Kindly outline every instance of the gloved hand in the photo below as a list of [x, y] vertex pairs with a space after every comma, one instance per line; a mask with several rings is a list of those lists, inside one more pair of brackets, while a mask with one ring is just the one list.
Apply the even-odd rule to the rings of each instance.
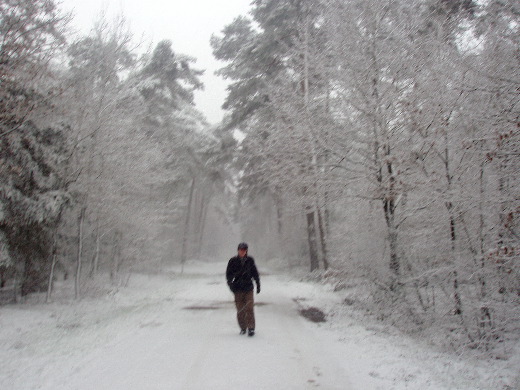
[[257, 288], [256, 291], [258, 295], [260, 292], [260, 287], [261, 286], [257, 285]]

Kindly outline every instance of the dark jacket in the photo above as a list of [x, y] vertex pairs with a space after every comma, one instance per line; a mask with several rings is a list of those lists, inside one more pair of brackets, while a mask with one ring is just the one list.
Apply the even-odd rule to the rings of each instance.
[[237, 255], [229, 260], [226, 272], [227, 283], [230, 289], [234, 292], [239, 291], [243, 291], [245, 292], [253, 290], [253, 279], [255, 280], [258, 292], [260, 289], [260, 280], [258, 271], [253, 258], [247, 255], [244, 259], [240, 259]]

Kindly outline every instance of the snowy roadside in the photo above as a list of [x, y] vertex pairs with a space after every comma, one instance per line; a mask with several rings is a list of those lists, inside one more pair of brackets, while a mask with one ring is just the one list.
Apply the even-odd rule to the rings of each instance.
[[[519, 354], [511, 361], [479, 361], [440, 352], [377, 324], [361, 323], [342, 301], [342, 295], [331, 291], [330, 287], [300, 281], [297, 276], [264, 275], [262, 292], [257, 298], [257, 335], [254, 340], [245, 340], [236, 334], [232, 301], [223, 281], [223, 264], [190, 263], [182, 276], [177, 271], [158, 275], [133, 274], [128, 287], [108, 296], [81, 300], [76, 303], [27, 304], [0, 308], [0, 382], [3, 388], [26, 390], [37, 389], [110, 389], [197, 389], [211, 383], [212, 389], [229, 388], [230, 377], [238, 384], [256, 378], [255, 385], [248, 388], [264, 389], [272, 385], [271, 380], [277, 380], [278, 388], [371, 389], [462, 389], [502, 390], [519, 388], [514, 378], [520, 366]], [[298, 316], [298, 309], [304, 307], [318, 307], [327, 314], [327, 323], [312, 323]], [[250, 342], [250, 352], [255, 354], [251, 363], [233, 360], [243, 352], [244, 342]], [[240, 373], [228, 374], [226, 362], [234, 362], [245, 367]]]
[[510, 360], [486, 360], [468, 356], [462, 356], [437, 349], [427, 343], [402, 334], [393, 327], [374, 321], [344, 304], [345, 293], [332, 291], [333, 286], [313, 285], [315, 287], [308, 293], [304, 302], [306, 305], [322, 308], [327, 314], [328, 322], [319, 325], [331, 338], [335, 338], [353, 354], [361, 356], [356, 369], [351, 373], [360, 381], [368, 377], [374, 378], [382, 384], [381, 389], [453, 389], [496, 390], [520, 390], [520, 343], [513, 348], [516, 352]]

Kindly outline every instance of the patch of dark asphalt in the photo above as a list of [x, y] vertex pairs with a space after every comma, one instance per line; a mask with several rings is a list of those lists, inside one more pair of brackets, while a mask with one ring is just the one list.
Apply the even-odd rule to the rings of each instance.
[[[216, 301], [208, 304], [200, 305], [192, 305], [184, 307], [182, 308], [185, 310], [216, 310], [224, 308], [223, 305], [234, 305], [234, 301]], [[262, 302], [257, 302], [253, 304], [255, 305], [253, 306], [264, 306], [268, 305], [268, 303]]]
[[191, 306], [188, 306], [183, 308], [183, 309], [188, 310], [216, 310], [221, 308], [222, 307], [214, 306], [200, 306], [195, 305]]
[[141, 323], [140, 326], [140, 328], [153, 327], [158, 327], [162, 325], [162, 323], [160, 322], [155, 321], [151, 321], [149, 322]]

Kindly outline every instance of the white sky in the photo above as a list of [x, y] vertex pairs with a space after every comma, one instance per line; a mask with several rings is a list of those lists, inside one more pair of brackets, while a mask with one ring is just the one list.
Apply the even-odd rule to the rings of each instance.
[[129, 27], [138, 42], [142, 37], [145, 43], [152, 42], [153, 48], [160, 40], [167, 39], [172, 40], [172, 47], [175, 52], [192, 56], [196, 58], [195, 68], [206, 70], [202, 80], [205, 85], [205, 90], [196, 93], [195, 100], [198, 109], [204, 113], [210, 123], [218, 123], [222, 118], [223, 112], [220, 108], [226, 96], [226, 82], [218, 77], [213, 72], [224, 65], [213, 58], [209, 41], [212, 34], [219, 34], [225, 25], [230, 24], [235, 17], [246, 14], [250, 8], [251, 0], [98, 0], [60, 0], [61, 8], [66, 11], [73, 11], [74, 15], [72, 27], [84, 33], [88, 33], [103, 9], [109, 16], [122, 13], [128, 21]]

